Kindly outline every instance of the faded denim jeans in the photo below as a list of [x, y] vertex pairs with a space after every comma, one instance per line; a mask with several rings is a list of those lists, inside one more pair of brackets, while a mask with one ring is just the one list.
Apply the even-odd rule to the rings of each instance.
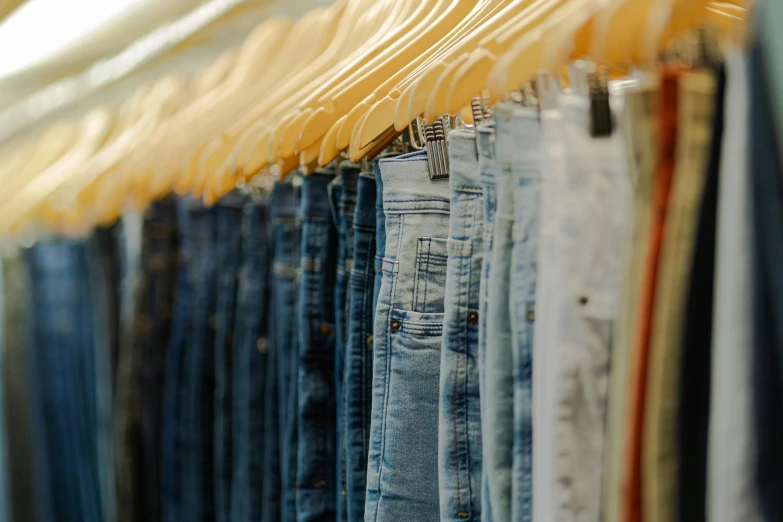
[[426, 153], [419, 152], [379, 161], [383, 183], [383, 205], [386, 222], [386, 242], [374, 332], [373, 393], [365, 518], [366, 522], [405, 521], [430, 521], [439, 519], [438, 470], [438, 404], [440, 359], [443, 325], [449, 218], [449, 189], [447, 180], [430, 180]]

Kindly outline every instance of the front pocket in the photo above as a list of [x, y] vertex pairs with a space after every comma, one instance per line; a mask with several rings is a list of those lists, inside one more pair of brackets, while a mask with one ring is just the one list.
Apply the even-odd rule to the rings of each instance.
[[423, 313], [443, 313], [444, 305], [448, 252], [448, 239], [429, 237], [419, 237], [417, 241], [414, 282], [413, 311]]
[[392, 310], [391, 318], [389, 327], [394, 345], [414, 350], [427, 349], [440, 350], [443, 331], [444, 319], [444, 313], [426, 313], [398, 310]]

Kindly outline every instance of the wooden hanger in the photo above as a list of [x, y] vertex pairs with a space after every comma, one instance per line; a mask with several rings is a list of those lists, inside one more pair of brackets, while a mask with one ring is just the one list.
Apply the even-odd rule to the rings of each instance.
[[[335, 157], [333, 149], [342, 150], [349, 146], [358, 123], [376, 117], [379, 113], [378, 107], [384, 107], [395, 102], [404, 87], [414, 81], [432, 65], [442, 60], [445, 52], [454, 46], [467, 35], [474, 31], [491, 15], [504, 7], [509, 0], [478, 2], [467, 16], [435, 45], [377, 87], [370, 96], [354, 107], [336, 129], [333, 127], [326, 136], [321, 152], [320, 164], [325, 164]], [[379, 116], [380, 120], [388, 124], [382, 130], [387, 129], [390, 118]], [[336, 139], [336, 143], [331, 141], [332, 134]]]
[[[329, 81], [324, 89], [320, 89], [316, 95], [309, 98], [305, 107], [301, 108], [288, 122], [284, 127], [278, 126], [270, 138], [270, 159], [281, 157], [289, 157], [295, 154], [298, 146], [308, 148], [321, 138], [333, 121], [331, 116], [326, 113], [328, 108], [333, 114], [334, 104], [333, 97], [351, 85], [361, 85], [360, 89], [352, 92], [361, 100], [362, 94], [367, 95], [377, 84], [378, 79], [392, 74], [409, 56], [399, 57], [400, 53], [407, 49], [410, 42], [410, 35], [429, 34], [434, 23], [453, 10], [453, 6], [448, 0], [424, 0], [405, 22], [398, 27], [381, 42], [373, 46], [372, 58], [361, 63], [358, 67], [346, 69]], [[349, 107], [341, 106], [343, 114], [352, 107], [351, 101], [343, 97], [342, 101]], [[459, 4], [464, 7], [467, 0], [458, 0]], [[309, 134], [305, 134], [305, 127], [310, 127]], [[383, 65], [388, 65], [385, 70], [379, 70]], [[397, 58], [393, 64], [388, 63]]]
[[238, 89], [234, 96], [219, 107], [206, 107], [207, 121], [187, 137], [188, 148], [181, 156], [179, 172], [174, 189], [181, 194], [187, 191], [196, 193], [202, 181], [198, 171], [199, 156], [202, 149], [211, 140], [222, 135], [240, 116], [247, 108], [248, 103], [276, 81], [283, 81], [287, 75], [294, 74], [296, 69], [292, 64], [302, 63], [302, 56], [306, 60], [319, 52], [333, 33], [332, 20], [342, 11], [334, 9], [320, 9], [309, 13], [295, 23], [274, 54], [267, 55], [266, 61], [258, 65], [264, 73], [253, 82]]
[[[323, 52], [311, 63], [291, 68], [298, 73], [260, 98], [253, 109], [205, 152], [201, 168], [206, 172], [233, 173], [243, 165], [235, 159], [240, 156], [239, 151], [233, 153], [246, 132], [250, 134], [246, 139], [257, 134], [256, 129], [281, 110], [281, 106], [296, 98], [296, 93], [312, 93], [316, 86], [312, 83], [318, 76], [345, 58], [345, 52], [353, 46], [361, 45], [363, 39], [377, 37], [371, 30], [379, 27], [378, 22], [387, 23], [394, 20], [379, 18], [399, 11], [400, 5], [395, 6], [392, 2], [371, 3], [366, 0], [352, 0], [346, 7], [344, 16], [340, 20], [335, 35]], [[356, 31], [357, 26], [363, 30]]]
[[[341, 9], [322, 12], [307, 23], [302, 23], [307, 16], [297, 22], [281, 52], [274, 59], [262, 84], [257, 85], [252, 97], [257, 97], [267, 89], [278, 83], [283, 83], [289, 78], [295, 76], [299, 67], [305, 67], [319, 56], [327, 47], [335, 35], [337, 27], [336, 20], [344, 12], [341, 5]], [[199, 142], [204, 144], [197, 149], [197, 153], [187, 165], [186, 171], [190, 174], [180, 178], [189, 185], [191, 193], [200, 194], [209, 176], [215, 172], [214, 168], [205, 168], [211, 155], [208, 150], [206, 155], [201, 147], [217, 140], [222, 140], [226, 133], [246, 109], [248, 101], [242, 111], [234, 118], [222, 120], [220, 126], [204, 132], [204, 139]], [[218, 165], [223, 163], [219, 160]]]
[[291, 98], [294, 102], [295, 110], [286, 110], [285, 115], [272, 117], [247, 132], [251, 135], [241, 140], [246, 145], [241, 148], [238, 155], [241, 168], [245, 174], [250, 174], [262, 168], [270, 162], [275, 161], [283, 139], [289, 135], [298, 135], [297, 127], [301, 127], [317, 105], [320, 96], [342, 80], [357, 74], [368, 64], [397, 44], [396, 42], [416, 26], [428, 12], [445, 4], [444, 0], [425, 0], [421, 2], [408, 0], [402, 4], [402, 14], [396, 24], [379, 39], [375, 39], [365, 47], [359, 48], [346, 60], [340, 62], [336, 68], [329, 69], [326, 73], [319, 75], [314, 81], [316, 87], [305, 94], [301, 92]]
[[481, 38], [509, 20], [513, 15], [526, 7], [531, 0], [516, 0], [496, 5], [494, 9], [485, 12], [483, 17], [472, 27], [449, 45], [444, 47], [428, 65], [424, 70], [398, 87], [398, 91], [373, 107], [360, 126], [352, 141], [352, 150], [366, 147], [393, 122], [394, 128], [398, 131], [402, 130], [422, 112], [417, 112], [408, 117], [408, 106], [411, 100], [410, 96], [415, 84], [420, 93], [433, 86], [440, 75], [451, 70], [449, 63], [464, 61], [464, 52], [472, 49], [480, 42]]
[[[60, 201], [68, 201], [71, 209], [85, 218], [89, 218], [88, 209], [105, 204], [112, 200], [108, 197], [95, 198], [93, 191], [100, 183], [101, 177], [109, 183], [118, 195], [127, 196], [120, 185], [122, 178], [116, 175], [117, 162], [135, 144], [140, 133], [149, 132], [154, 128], [158, 113], [162, 111], [172, 112], [170, 106], [180, 104], [179, 99], [186, 91], [183, 80], [174, 76], [168, 76], [157, 83], [142, 100], [147, 109], [139, 114], [132, 106], [126, 113], [132, 117], [126, 127], [115, 126], [114, 130], [99, 147], [95, 148], [90, 156], [83, 158], [80, 164], [74, 164], [72, 169], [62, 169], [48, 175], [46, 184], [40, 186], [33, 192], [29, 192], [25, 205], [24, 213], [28, 215], [38, 211], [42, 206], [45, 210], [55, 208]], [[76, 200], [76, 194], [80, 199]]]
[[459, 24], [476, 4], [476, 0], [455, 0], [450, 2], [442, 12], [433, 11], [436, 15], [426, 17], [408, 37], [399, 40], [391, 47], [342, 85], [319, 99], [320, 107], [311, 114], [303, 124], [298, 136], [292, 133], [282, 139], [280, 153], [281, 157], [287, 157], [307, 148], [322, 138], [331, 125], [371, 93], [374, 88], [419, 57], [423, 51], [434, 45], [455, 26]]
[[105, 107], [93, 109], [85, 118], [80, 136], [75, 146], [50, 166], [32, 179], [16, 179], [14, 185], [6, 187], [14, 196], [4, 202], [0, 208], [0, 227], [6, 227], [13, 228], [29, 208], [37, 201], [37, 197], [40, 192], [81, 166], [105, 141], [111, 131], [115, 116], [113, 111]]

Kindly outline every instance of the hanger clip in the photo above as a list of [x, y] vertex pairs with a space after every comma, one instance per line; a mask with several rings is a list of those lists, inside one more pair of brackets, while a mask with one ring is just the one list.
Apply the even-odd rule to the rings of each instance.
[[448, 147], [446, 137], [451, 127], [451, 119], [448, 115], [438, 119], [431, 125], [424, 125], [421, 117], [417, 121], [420, 130], [420, 134], [423, 134], [428, 158], [429, 173], [431, 180], [444, 179], [449, 178]]
[[609, 94], [607, 74], [605, 70], [597, 69], [588, 74], [587, 77], [589, 92], [591, 118], [591, 125], [590, 132], [592, 137], [606, 137], [611, 136], [613, 129], [612, 113], [609, 103]]

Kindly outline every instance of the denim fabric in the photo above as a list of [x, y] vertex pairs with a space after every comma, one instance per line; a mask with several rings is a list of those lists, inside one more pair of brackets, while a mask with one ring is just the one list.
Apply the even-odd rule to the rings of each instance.
[[[117, 516], [121, 522], [144, 521], [146, 501], [143, 429], [143, 415], [145, 359], [144, 347], [139, 338], [139, 332], [147, 318], [144, 309], [139, 300], [143, 286], [142, 251], [142, 215], [132, 212], [123, 218], [119, 256], [122, 274], [120, 285], [120, 327], [122, 332], [117, 367], [117, 382], [114, 400], [114, 453], [116, 461]], [[104, 324], [104, 320], [99, 318], [98, 325]], [[100, 325], [96, 331], [101, 332]]]
[[487, 308], [485, 368], [485, 386], [486, 396], [482, 407], [484, 465], [487, 471], [489, 493], [493, 519], [498, 522], [505, 522], [511, 520], [511, 492], [513, 453], [513, 359], [509, 290], [511, 281], [512, 228], [514, 221], [514, 180], [512, 172], [512, 157], [515, 147], [519, 146], [511, 136], [513, 114], [522, 107], [504, 103], [495, 107], [494, 114], [496, 129], [495, 140], [496, 156], [495, 169], [497, 194], [496, 211], [494, 216], [490, 274], [487, 291], [488, 304]]
[[199, 202], [190, 201], [187, 233], [191, 259], [188, 275], [192, 291], [192, 303], [190, 317], [190, 330], [186, 332], [182, 385], [182, 463], [181, 468], [182, 520], [211, 520], [214, 516], [214, 453], [213, 446], [215, 384], [214, 351], [215, 340], [217, 279], [217, 208], [204, 208]]
[[335, 519], [336, 479], [336, 407], [334, 365], [335, 330], [334, 325], [334, 291], [337, 257], [337, 236], [328, 200], [328, 184], [334, 177], [333, 171], [322, 169], [303, 179], [300, 215], [302, 226], [300, 257], [300, 280], [298, 311], [299, 324], [298, 421], [297, 492], [297, 521], [302, 522], [331, 521]]
[[4, 315], [0, 316], [0, 320], [4, 321], [3, 339], [5, 346], [4, 392], [6, 412], [6, 424], [8, 431], [8, 474], [14, 479], [10, 481], [10, 499], [11, 519], [15, 522], [35, 522], [37, 518], [36, 494], [34, 481], [33, 454], [41, 449], [33, 444], [31, 423], [34, 415], [34, 409], [31, 405], [31, 382], [28, 378], [29, 367], [27, 361], [28, 354], [25, 330], [27, 299], [23, 260], [18, 250], [7, 257], [3, 258], [2, 271], [4, 282]]
[[353, 258], [348, 287], [350, 305], [348, 319], [344, 384], [345, 406], [345, 422], [344, 426], [347, 500], [347, 521], [352, 522], [364, 522], [364, 517], [368, 446], [371, 410], [373, 326], [374, 310], [374, 261], [377, 217], [375, 212], [376, 182], [374, 173], [362, 173], [358, 179], [356, 206], [353, 221]]
[[297, 217], [299, 201], [298, 192], [291, 180], [276, 181], [270, 198], [271, 238], [274, 246], [272, 296], [272, 309], [275, 315], [275, 326], [273, 330], [272, 349], [277, 355], [280, 452], [281, 498], [280, 519], [284, 522], [296, 522], [296, 516], [297, 409], [298, 367], [298, 331], [296, 323], [296, 308], [298, 291], [297, 272], [298, 246], [298, 234]]
[[510, 292], [510, 306], [512, 326], [513, 393], [514, 426], [513, 435], [512, 503], [511, 521], [530, 522], [532, 518], [533, 487], [532, 386], [533, 349], [539, 224], [540, 176], [540, 126], [537, 111], [517, 109], [512, 116], [510, 136], [497, 139], [502, 143], [511, 142], [499, 146], [512, 148], [512, 166], [514, 209], [514, 222], [512, 228], [512, 242]]
[[[113, 226], [96, 228], [88, 241], [88, 266], [90, 277], [94, 316], [95, 370], [96, 431], [98, 475], [103, 520], [117, 520], [117, 511], [114, 482], [115, 478], [114, 462], [113, 429], [114, 369], [120, 343], [120, 287], [121, 283], [120, 266], [119, 238], [121, 231], [121, 224], [116, 222]], [[146, 504], [143, 492], [139, 491], [137, 512], [141, 515]], [[146, 468], [146, 463], [142, 451], [137, 465], [140, 477]]]
[[383, 202], [386, 219], [386, 245], [383, 262], [383, 273], [374, 328], [373, 396], [368, 463], [367, 492], [365, 520], [373, 522], [392, 520], [437, 520], [439, 516], [438, 475], [438, 396], [449, 222], [449, 195], [448, 180], [430, 181], [426, 152], [419, 152], [379, 161], [384, 188]]
[[34, 409], [38, 411], [33, 426], [33, 436], [36, 441], [36, 468], [38, 485], [42, 494], [37, 506], [42, 520], [99, 522], [102, 516], [97, 457], [95, 377], [94, 331], [91, 292], [82, 290], [90, 287], [86, 244], [82, 241], [55, 240], [37, 244], [25, 252], [28, 268], [30, 295], [28, 316], [30, 337], [31, 379], [36, 392]]
[[[486, 383], [486, 356], [488, 292], [491, 269], [493, 242], [493, 230], [497, 198], [495, 176], [495, 132], [493, 123], [489, 121], [478, 126], [477, 148], [478, 152], [478, 165], [483, 192], [484, 206], [483, 240], [484, 256], [481, 268], [480, 279], [478, 354], [478, 362], [480, 397], [480, 404], [482, 415], [482, 433], [484, 433], [484, 417], [486, 409], [485, 405], [487, 396]], [[483, 459], [484, 454], [482, 449], [482, 484], [481, 488], [482, 514], [482, 520], [489, 522], [493, 521], [491, 501], [489, 493], [488, 471]]]
[[353, 217], [356, 205], [358, 176], [360, 172], [359, 166], [349, 162], [344, 162], [339, 165], [339, 178], [342, 184], [338, 205], [334, 207], [338, 232], [338, 261], [335, 291], [335, 319], [336, 331], [335, 354], [335, 390], [337, 418], [337, 452], [336, 456], [337, 468], [337, 521], [347, 521], [347, 497], [345, 442], [343, 432], [345, 420], [344, 404], [345, 400], [343, 385], [345, 366], [345, 348], [347, 340], [347, 322], [349, 305], [348, 294], [348, 282], [352, 269], [354, 244]]
[[176, 200], [172, 195], [151, 204], [144, 218], [142, 238], [143, 285], [137, 289], [136, 311], [137, 323], [134, 334], [141, 347], [144, 363], [143, 379], [144, 385], [142, 432], [146, 509], [144, 520], [154, 522], [161, 520], [161, 478], [160, 457], [163, 425], [169, 424], [169, 419], [162, 416], [162, 403], [164, 368], [167, 352], [167, 344], [171, 333], [178, 265], [177, 247], [178, 240]]
[[[279, 468], [270, 471], [266, 465], [265, 453], [268, 449], [277, 451], [277, 432], [270, 441], [267, 426], [267, 410], [265, 385], [269, 376], [269, 344], [267, 336], [267, 318], [269, 289], [268, 276], [271, 255], [266, 215], [266, 202], [262, 199], [248, 202], [244, 205], [240, 230], [242, 237], [241, 263], [237, 301], [237, 314], [235, 323], [236, 341], [233, 360], [232, 386], [233, 440], [233, 483], [230, 521], [235, 522], [249, 522], [261, 520], [265, 503], [262, 495], [269, 482], [279, 478]], [[278, 505], [279, 491], [270, 501], [276, 505], [269, 507], [271, 514]], [[272, 375], [276, 383], [276, 367], [272, 367]], [[279, 520], [277, 514], [268, 520]], [[273, 410], [277, 413], [277, 403]]]
[[383, 182], [380, 171], [379, 162], [383, 159], [391, 159], [400, 155], [397, 153], [384, 153], [373, 160], [373, 170], [376, 180], [376, 246], [375, 269], [375, 275], [373, 299], [377, 305], [382, 279], [382, 267], [386, 241], [386, 235], [385, 216], [383, 208]]
[[448, 133], [451, 198], [443, 341], [440, 371], [439, 445], [438, 454], [441, 521], [470, 520], [481, 521], [482, 443], [478, 369], [477, 363], [480, 280], [483, 251], [484, 199], [479, 174], [475, 132], [471, 130], [456, 130]]
[[182, 513], [182, 475], [184, 440], [184, 412], [183, 408], [186, 346], [188, 334], [192, 331], [193, 288], [191, 283], [190, 274], [192, 264], [188, 239], [189, 229], [189, 201], [184, 199], [176, 199], [177, 228], [181, 232], [178, 236], [178, 261], [173, 314], [165, 360], [161, 404], [160, 463], [161, 506], [162, 520], [166, 522], [180, 522]]
[[755, 233], [752, 258], [753, 268], [753, 399], [757, 458], [754, 472], [760, 510], [765, 521], [781, 520], [783, 516], [783, 498], [779, 493], [783, 488], [783, 448], [780, 444], [780, 435], [783, 431], [783, 339], [780, 328], [783, 323], [782, 274], [778, 266], [783, 253], [783, 167], [777, 147], [776, 140], [781, 131], [769, 116], [773, 108], [769, 51], [763, 47], [756, 36], [749, 57], [750, 79], [750, 125], [749, 148], [753, 229]]
[[222, 197], [216, 206], [217, 234], [216, 240], [217, 250], [217, 292], [214, 346], [214, 371], [215, 385], [214, 408], [214, 501], [216, 522], [228, 522], [232, 520], [232, 503], [231, 498], [233, 469], [233, 415], [232, 408], [233, 360], [235, 341], [235, 315], [237, 303], [237, 292], [242, 250], [242, 231], [243, 207], [246, 200], [245, 196], [236, 190]]
[[5, 286], [2, 268], [2, 263], [0, 263], [0, 317], [2, 321], [0, 325], [0, 522], [9, 522], [11, 514], [9, 465], [8, 446], [8, 434], [5, 392], [6, 385], [5, 381], [6, 371], [7, 345], [5, 341], [5, 305]]

